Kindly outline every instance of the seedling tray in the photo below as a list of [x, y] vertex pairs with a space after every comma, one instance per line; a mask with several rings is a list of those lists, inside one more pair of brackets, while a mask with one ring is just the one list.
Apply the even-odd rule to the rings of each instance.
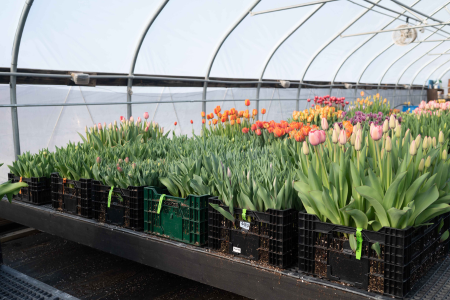
[[92, 203], [91, 199], [92, 189], [92, 179], [81, 179], [78, 181], [62, 178], [58, 173], [53, 173], [51, 176], [51, 183], [52, 205], [53, 209], [67, 213], [81, 216], [87, 218], [92, 218]]
[[108, 207], [108, 199], [111, 188], [110, 186], [104, 185], [99, 181], [93, 181], [92, 186], [93, 220], [94, 219], [101, 222], [120, 226], [138, 231], [142, 231], [144, 227], [144, 187], [138, 187], [130, 186], [126, 189], [120, 188], [114, 188], [111, 198], [110, 207]]
[[9, 173], [7, 178], [13, 183], [20, 182], [20, 181], [28, 183], [28, 187], [22, 188], [20, 192], [13, 198], [16, 200], [28, 203], [35, 205], [43, 205], [51, 203], [51, 183], [50, 178], [42, 177], [22, 178], [13, 174]]
[[[238, 208], [234, 208], [234, 216], [237, 220], [234, 224], [223, 216], [220, 212], [209, 206], [208, 227], [208, 245], [211, 250], [233, 255], [248, 259], [257, 261], [281, 268], [288, 268], [295, 264], [297, 257], [297, 226], [298, 212], [293, 209], [283, 210], [278, 210], [270, 209], [265, 212], [246, 211], [246, 219], [242, 221], [242, 209]], [[229, 208], [222, 203], [216, 196], [209, 199], [209, 203], [218, 204], [224, 209], [229, 212]]]
[[[207, 206], [209, 195], [198, 196], [194, 195], [190, 195], [186, 198], [174, 197], [165, 193], [166, 191], [157, 189], [153, 187], [148, 187], [144, 189], [144, 219], [145, 232], [162, 236], [185, 243], [198, 246], [206, 245], [207, 241], [208, 220], [207, 219]], [[162, 194], [166, 194], [161, 203], [161, 208], [158, 214], [158, 208]]]
[[[402, 298], [408, 294], [421, 277], [425, 275], [429, 269], [449, 252], [449, 241], [440, 242], [440, 238], [445, 231], [449, 229], [450, 221], [449, 213], [428, 221], [434, 225], [416, 227], [411, 227], [404, 229], [382, 228], [378, 232], [362, 230], [362, 254], [361, 259], [357, 261], [356, 256], [350, 247], [346, 235], [355, 234], [356, 228], [342, 226], [321, 222], [315, 215], [299, 212], [299, 230], [298, 267], [300, 272], [326, 279], [347, 284], [365, 290], [395, 297]], [[378, 242], [381, 249], [381, 257], [370, 247]]]

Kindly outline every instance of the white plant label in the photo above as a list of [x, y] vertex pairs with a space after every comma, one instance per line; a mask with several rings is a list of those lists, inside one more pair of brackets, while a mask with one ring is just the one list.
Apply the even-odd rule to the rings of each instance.
[[237, 253], [241, 253], [241, 248], [235, 247], [233, 247], [233, 252]]
[[250, 223], [249, 222], [241, 221], [240, 222], [240, 228], [248, 231], [250, 227]]

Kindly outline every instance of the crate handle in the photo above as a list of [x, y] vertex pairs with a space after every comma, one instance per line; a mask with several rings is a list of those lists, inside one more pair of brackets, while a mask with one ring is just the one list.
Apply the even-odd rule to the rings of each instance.
[[[22, 182], [22, 178], [21, 176], [19, 182]], [[21, 194], [21, 190], [20, 188], [19, 194]]]
[[164, 200], [166, 195], [164, 194], [163, 193], [160, 197], [157, 211], [157, 214], [160, 214], [161, 209], [163, 200]]
[[361, 234], [362, 228], [357, 228], [356, 233], [357, 246], [356, 251], [356, 258], [357, 260], [361, 260], [362, 242], [363, 242], [362, 233]]
[[112, 185], [108, 196], [108, 200], [107, 207], [110, 208], [110, 206], [112, 195], [114, 189], [114, 185], [113, 187]]

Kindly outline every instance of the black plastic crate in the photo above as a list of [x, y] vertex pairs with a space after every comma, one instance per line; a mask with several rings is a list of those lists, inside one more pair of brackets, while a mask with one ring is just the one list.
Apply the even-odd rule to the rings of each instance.
[[[288, 268], [295, 264], [297, 260], [297, 245], [298, 241], [297, 228], [298, 213], [295, 209], [281, 210], [268, 209], [266, 212], [246, 211], [247, 221], [236, 220], [235, 225], [220, 213], [209, 205], [208, 212], [208, 247], [213, 250], [257, 261], [281, 268]], [[209, 203], [218, 204], [227, 211], [229, 211], [217, 197], [213, 197], [209, 199]], [[242, 215], [242, 209], [236, 208], [234, 210], [235, 218]]]
[[[440, 244], [440, 237], [450, 226], [450, 215], [446, 214], [435, 218], [429, 221], [432, 225], [415, 228], [411, 227], [404, 229], [382, 228], [378, 232], [362, 230], [363, 245], [361, 259], [357, 261], [355, 253], [351, 249], [346, 234], [356, 234], [355, 228], [321, 222], [315, 215], [300, 212], [298, 223], [298, 267], [300, 271], [323, 278], [344, 283], [366, 290], [400, 298], [404, 298], [417, 282], [429, 269], [449, 252], [449, 240]], [[380, 259], [371, 246], [378, 242], [382, 251]]]
[[22, 181], [28, 184], [28, 187], [23, 187], [19, 193], [13, 199], [35, 205], [43, 205], [51, 203], [51, 183], [50, 178], [45, 177], [41, 177], [37, 178], [36, 177], [28, 178], [22, 178], [13, 174], [9, 173], [8, 176], [8, 180], [11, 180], [13, 183]]
[[92, 203], [91, 199], [92, 191], [92, 179], [81, 179], [78, 181], [62, 178], [58, 173], [53, 173], [51, 176], [51, 184], [52, 206], [54, 210], [62, 211], [63, 212], [81, 216], [87, 218], [92, 218]]
[[142, 231], [144, 227], [144, 187], [138, 187], [130, 186], [126, 189], [118, 188], [114, 188], [109, 209], [107, 206], [109, 193], [112, 187], [104, 185], [98, 181], [93, 181], [92, 188], [93, 218], [97, 221], [132, 229], [138, 231]]

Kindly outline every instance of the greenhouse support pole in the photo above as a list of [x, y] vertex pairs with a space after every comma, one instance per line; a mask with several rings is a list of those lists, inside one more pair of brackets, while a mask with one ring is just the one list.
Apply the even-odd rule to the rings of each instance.
[[296, 103], [296, 111], [299, 111], [299, 105], [301, 90], [302, 85], [302, 81], [300, 81], [299, 84], [299, 86], [297, 90]]
[[[249, 14], [252, 10], [261, 0], [256, 0], [250, 5], [236, 21], [226, 32], [217, 45], [214, 51], [208, 64], [208, 66], [205, 77], [205, 80], [209, 80], [210, 73], [216, 57], [222, 46], [226, 40], [229, 36], [234, 30]], [[202, 111], [206, 113], [206, 103], [207, 87], [208, 85], [206, 81], [205, 81], [203, 86], [202, 99], [203, 100], [202, 105]], [[204, 116], [203, 119], [205, 119]]]
[[170, 0], [163, 0], [152, 16], [150, 18], [141, 34], [137, 44], [134, 52], [133, 57], [130, 68], [128, 81], [127, 84], [127, 102], [130, 104], [127, 104], [127, 120], [132, 116], [132, 104], [131, 106], [132, 98], [132, 88], [134, 71], [137, 59], [140, 49], [148, 31], [156, 19], [168, 2]]
[[[17, 72], [17, 67], [18, 59], [20, 44], [23, 32], [28, 15], [34, 0], [26, 0], [19, 21], [14, 40], [12, 51], [11, 68], [11, 72]], [[12, 123], [13, 134], [14, 150], [15, 160], [17, 160], [20, 153], [20, 138], [19, 131], [18, 118], [17, 107], [11, 107], [11, 111]], [[16, 76], [12, 75], [10, 78], [10, 102], [12, 105], [17, 104], [16, 89]]]
[[259, 103], [260, 93], [261, 83], [259, 83], [257, 84], [256, 97], [256, 108], [257, 112], [256, 116], [256, 120], [259, 120], [259, 116], [260, 112], [259, 107]]

